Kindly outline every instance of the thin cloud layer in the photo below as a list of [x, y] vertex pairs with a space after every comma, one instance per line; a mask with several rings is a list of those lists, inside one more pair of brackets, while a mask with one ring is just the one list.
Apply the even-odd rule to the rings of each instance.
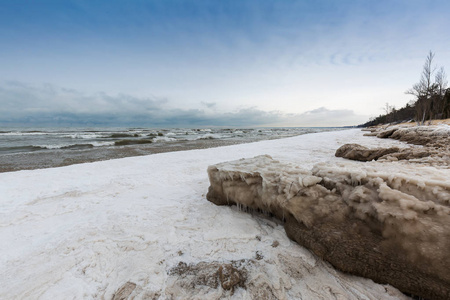
[[206, 109], [183, 109], [172, 107], [170, 101], [163, 97], [149, 97], [141, 98], [123, 94], [112, 96], [105, 93], [87, 94], [76, 90], [61, 88], [50, 85], [36, 87], [17, 82], [10, 82], [0, 85], [0, 104], [1, 108], [0, 123], [4, 126], [14, 126], [18, 125], [33, 126], [133, 126], [166, 127], [223, 126], [247, 127], [256, 126], [334, 126], [353, 125], [363, 122], [367, 117], [355, 115], [352, 110], [331, 110], [324, 107], [298, 114], [287, 114], [277, 111], [264, 111], [256, 107], [241, 108], [228, 112], [215, 112], [216, 104], [212, 102], [200, 102]]

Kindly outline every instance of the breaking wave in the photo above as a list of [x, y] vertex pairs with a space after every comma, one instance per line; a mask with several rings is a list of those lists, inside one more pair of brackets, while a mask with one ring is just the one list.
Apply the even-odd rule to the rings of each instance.
[[0, 153], [4, 154], [13, 153], [21, 153], [41, 151], [48, 150], [80, 150], [92, 148], [96, 147], [109, 146], [114, 145], [114, 142], [91, 142], [93, 143], [73, 144], [47, 145], [28, 145], [24, 146], [6, 147], [0, 147]]

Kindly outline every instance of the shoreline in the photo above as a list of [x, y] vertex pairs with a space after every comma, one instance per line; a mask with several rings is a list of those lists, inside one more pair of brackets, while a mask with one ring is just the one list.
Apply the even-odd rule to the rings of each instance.
[[30, 170], [52, 168], [101, 161], [130, 157], [151, 155], [161, 153], [214, 148], [233, 145], [245, 144], [268, 140], [283, 139], [288, 137], [274, 137], [261, 139], [255, 138], [250, 138], [246, 141], [233, 139], [221, 140], [222, 139], [200, 140], [163, 143], [156, 143], [139, 145], [117, 146], [79, 150], [62, 150], [58, 149], [39, 152], [17, 153], [0, 155], [0, 173], [24, 170]]

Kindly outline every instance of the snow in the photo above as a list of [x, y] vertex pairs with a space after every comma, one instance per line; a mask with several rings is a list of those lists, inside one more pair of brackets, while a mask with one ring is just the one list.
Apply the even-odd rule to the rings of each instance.
[[[287, 238], [281, 225], [262, 215], [242, 213], [234, 207], [218, 207], [207, 201], [205, 197], [209, 184], [206, 167], [221, 162], [267, 154], [280, 161], [294, 163], [307, 170], [321, 162], [338, 163], [344, 160], [333, 156], [339, 146], [351, 142], [369, 147], [388, 146], [409, 147], [397, 141], [364, 137], [360, 129], [302, 135], [291, 138], [207, 149], [167, 153], [75, 165], [59, 168], [0, 173], [0, 276], [2, 280], [0, 299], [83, 299], [112, 298], [115, 292], [129, 281], [138, 285], [131, 295], [137, 298], [168, 298], [176, 289], [168, 271], [179, 263], [196, 264], [200, 262], [222, 262], [254, 259], [256, 250], [264, 254], [264, 259], [254, 264], [261, 272], [259, 282], [268, 281], [281, 298], [307, 299], [334, 296], [343, 299], [398, 299], [404, 296], [391, 287], [375, 284], [370, 280], [342, 274]], [[290, 276], [283, 259], [288, 265], [297, 260], [310, 267], [301, 279]], [[232, 297], [237, 299], [252, 297], [246, 290], [238, 289]], [[303, 184], [308, 185], [316, 179], [306, 178]], [[208, 298], [220, 297], [220, 293], [210, 293]], [[274, 240], [280, 244], [273, 248]]]

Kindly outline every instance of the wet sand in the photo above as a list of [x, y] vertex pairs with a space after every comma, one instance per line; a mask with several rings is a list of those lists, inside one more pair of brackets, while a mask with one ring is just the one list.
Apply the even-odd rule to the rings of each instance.
[[209, 148], [255, 142], [262, 140], [267, 140], [267, 138], [254, 138], [245, 140], [240, 139], [218, 140], [203, 140], [148, 144], [123, 146], [99, 147], [90, 149], [78, 150], [64, 150], [58, 149], [27, 153], [8, 154], [0, 156], [0, 172], [6, 172], [48, 168], [66, 166], [76, 164], [99, 161], [136, 156], [149, 155], [159, 153]]

